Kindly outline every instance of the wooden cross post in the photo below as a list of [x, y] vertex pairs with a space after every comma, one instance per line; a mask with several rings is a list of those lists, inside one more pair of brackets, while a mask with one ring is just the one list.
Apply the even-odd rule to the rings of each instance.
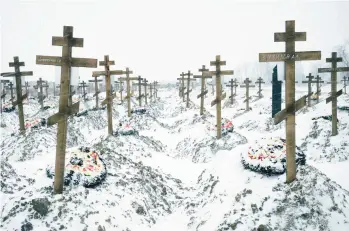
[[95, 78], [95, 80], [89, 80], [89, 82], [91, 82], [95, 84], [95, 92], [93, 96], [94, 97], [96, 97], [95, 102], [96, 100], [96, 109], [100, 108], [99, 107], [98, 102], [99, 97], [98, 99], [98, 95], [100, 92], [98, 89], [98, 82], [102, 82], [103, 81], [96, 78], [98, 78], [97, 76], [93, 78]]
[[295, 102], [295, 62], [303, 60], [321, 60], [321, 51], [297, 52], [295, 50], [295, 41], [306, 41], [306, 32], [295, 32], [295, 21], [286, 21], [285, 25], [286, 27], [286, 32], [282, 33], [274, 33], [274, 42], [286, 42], [286, 51], [278, 53], [259, 53], [259, 62], [285, 62], [286, 95], [286, 108], [275, 115], [274, 119], [274, 123], [277, 124], [286, 119], [286, 182], [289, 183], [293, 182], [296, 178], [296, 164], [295, 151], [296, 147], [295, 140], [295, 112], [304, 107], [306, 103], [306, 96], [304, 96]]
[[346, 84], [348, 80], [349, 82], [349, 77], [344, 76], [343, 78], [344, 79], [340, 81], [343, 81], [344, 94], [346, 94], [346, 90], [347, 84]]
[[130, 68], [126, 68], [126, 71], [122, 73], [127, 75], [125, 76], [127, 77], [121, 78], [119, 79], [124, 80], [126, 81], [126, 85], [127, 95], [126, 95], [128, 106], [128, 117], [131, 117], [131, 98], [130, 85], [130, 81], [134, 80], [138, 80], [138, 77], [131, 77], [128, 75], [134, 73], [128, 69]]
[[142, 76], [138, 76], [137, 81], [138, 79], [138, 95], [139, 105], [141, 108], [142, 104], [142, 93], [141, 95], [142, 81], [144, 79], [140, 77]]
[[85, 88], [88, 87], [85, 81], [84, 81], [79, 84], [79, 88], [82, 88], [83, 90], [83, 99], [86, 100], [86, 93], [87, 95]]
[[152, 89], [153, 91], [153, 86], [150, 82], [149, 84], [150, 96], [150, 104], [152, 101], [153, 93]]
[[2, 102], [6, 103], [5, 102], [5, 98], [6, 94], [5, 87], [7, 82], [8, 83], [11, 81], [7, 80], [1, 80], [2, 88], [2, 90], [0, 102], [0, 107], [1, 109], [0, 110], [2, 114]]
[[28, 98], [29, 94], [29, 89], [28, 91], [29, 87], [29, 83], [26, 81], [24, 86], [21, 87], [24, 88], [25, 88], [27, 96]]
[[108, 128], [108, 135], [113, 135], [112, 111], [112, 101], [115, 97], [115, 95], [111, 95], [111, 75], [118, 75], [123, 74], [123, 70], [115, 70], [111, 71], [110, 68], [111, 65], [115, 65], [115, 62], [109, 60], [109, 55], [105, 55], [104, 57], [104, 61], [100, 61], [99, 64], [100, 66], [104, 66], [105, 70], [106, 71], [94, 71], [92, 75], [94, 77], [103, 76], [101, 75], [105, 76], [106, 88], [106, 96], [105, 100], [100, 104], [104, 105], [107, 104], [107, 108]]
[[11, 96], [10, 100], [12, 103], [15, 97], [14, 96], [14, 92], [12, 91], [16, 88], [13, 87], [13, 83], [11, 82], [10, 82], [7, 87], [8, 90], [9, 88]]
[[221, 70], [221, 66], [226, 65], [226, 61], [221, 61], [220, 59], [220, 55], [217, 55], [215, 61], [210, 61], [210, 66], [215, 66], [215, 71], [202, 72], [206, 76], [216, 75], [216, 98], [215, 100], [211, 102], [211, 106], [217, 105], [216, 106], [216, 117], [217, 135], [217, 139], [220, 139], [222, 136], [221, 112], [221, 101], [226, 97], [226, 93], [222, 94], [221, 83], [221, 76], [224, 75], [233, 75], [235, 71], [231, 70], [227, 70], [223, 71]]
[[[18, 115], [19, 119], [20, 133], [23, 134], [25, 133], [24, 118], [23, 105], [22, 101], [26, 98], [27, 98], [27, 94], [22, 95], [22, 88], [21, 77], [26, 76], [32, 76], [33, 72], [32, 71], [24, 72], [20, 72], [20, 66], [25, 66], [25, 62], [19, 62], [19, 59], [16, 55], [14, 58], [14, 62], [9, 62], [9, 67], [14, 67], [15, 71], [16, 72], [5, 73], [1, 73], [1, 76], [6, 77], [15, 77], [16, 85], [16, 89], [17, 99], [14, 103], [13, 101], [13, 106], [19, 105], [18, 106]], [[12, 88], [11, 86], [11, 90], [12, 92]]]
[[144, 90], [145, 94], [144, 92], [145, 99], [145, 103], [147, 106], [147, 95], [148, 97], [147, 88], [147, 82], [149, 81], [144, 78], [143, 81], [142, 86], [144, 86]]
[[319, 95], [321, 94], [320, 83], [324, 83], [324, 81], [321, 81], [321, 78], [318, 74], [316, 78], [315, 77], [316, 81], [316, 90], [317, 88], [316, 92], [317, 98], [317, 103], [319, 103]]
[[67, 117], [78, 112], [79, 108], [79, 102], [78, 102], [68, 107], [68, 102], [70, 86], [71, 71], [71, 67], [84, 67], [97, 68], [97, 59], [76, 58], [72, 58], [72, 47], [83, 47], [83, 38], [73, 38], [73, 27], [69, 26], [64, 26], [63, 33], [63, 37], [52, 37], [52, 46], [62, 46], [62, 57], [56, 56], [36, 56], [36, 64], [48, 65], [61, 66], [61, 70], [59, 108], [58, 113], [48, 118], [47, 126], [51, 126], [58, 122], [57, 131], [56, 160], [55, 165], [54, 188], [54, 194], [61, 194], [63, 190], [66, 145], [67, 131]]
[[253, 81], [249, 80], [249, 78], [246, 78], [244, 81], [245, 85], [241, 85], [240, 87], [245, 87], [246, 89], [246, 96], [245, 94], [246, 98], [245, 100], [246, 104], [246, 111], [249, 111], [250, 110], [249, 103], [250, 96], [249, 95], [249, 88], [251, 87], [255, 87], [255, 85], [251, 85], [249, 84]]
[[326, 58], [326, 62], [328, 62], [332, 64], [331, 68], [320, 68], [318, 69], [318, 73], [323, 73], [330, 72], [331, 74], [331, 96], [326, 99], [326, 103], [328, 103], [332, 101], [332, 136], [336, 136], [338, 134], [337, 123], [337, 97], [341, 95], [342, 94], [342, 90], [341, 90], [337, 92], [337, 72], [347, 72], [349, 71], [349, 67], [337, 67], [337, 62], [342, 62], [342, 58], [341, 57], [337, 57], [337, 52], [332, 52], [332, 57], [330, 58]]
[[11, 81], [7, 80], [1, 80], [2, 88], [1, 98], [5, 104], [6, 91], [5, 89], [6, 87], [6, 83], [8, 83]]
[[45, 81], [45, 85], [43, 87], [45, 88], [46, 96], [47, 98], [48, 96], [48, 87], [49, 89], [48, 81]]
[[183, 71], [180, 75], [181, 77], [182, 78], [178, 78], [176, 79], [181, 81], [180, 94], [181, 92], [180, 96], [183, 98], [183, 102], [185, 102], [184, 91], [186, 88], [184, 85], [184, 77], [185, 75]]
[[308, 83], [308, 107], [312, 106], [311, 105], [311, 98], [312, 92], [311, 85], [312, 83], [316, 83], [316, 81], [312, 81], [312, 79], [315, 77], [311, 75], [311, 74], [310, 72], [308, 76], [305, 77], [308, 78], [308, 81], [302, 81], [302, 83]]
[[[59, 89], [60, 89], [60, 85], [57, 85], [56, 88]], [[56, 97], [56, 92], [55, 95]]]
[[186, 96], [187, 100], [186, 98], [186, 106], [188, 109], [189, 105], [189, 93], [193, 90], [191, 89], [190, 88], [190, 81], [196, 81], [196, 79], [194, 78], [190, 78], [190, 76], [194, 75], [189, 71], [183, 75], [187, 76], [188, 77], [184, 79], [187, 81], [187, 91], [183, 94], [186, 94], [187, 98]]
[[158, 82], [156, 81], [154, 81], [155, 97], [156, 99], [158, 97], [157, 92], [158, 92], [157, 85], [158, 87]]
[[42, 110], [44, 106], [43, 105], [43, 100], [46, 98], [43, 93], [43, 82], [45, 81], [42, 81], [42, 78], [39, 78], [38, 82], [37, 80], [37, 85], [33, 87], [38, 90], [39, 90], [38, 93], [38, 99], [41, 106], [41, 108]]
[[231, 99], [231, 103], [233, 106], [234, 100], [234, 86], [235, 88], [235, 93], [236, 91], [236, 86], [238, 86], [236, 83], [237, 79], [233, 80], [233, 78], [228, 82], [231, 83], [226, 85], [226, 86], [231, 88], [231, 95], [228, 97]]
[[201, 92], [197, 97], [197, 98], [201, 98], [200, 101], [200, 115], [203, 115], [204, 109], [204, 97], [208, 92], [209, 91], [205, 89], [205, 79], [208, 78], [212, 78], [212, 76], [205, 76], [204, 73], [209, 71], [209, 69], [206, 69], [205, 65], [202, 65], [202, 68], [198, 71], [201, 72], [201, 75], [196, 75], [192, 76], [196, 79], [199, 78], [201, 79]]
[[264, 84], [265, 83], [263, 79], [260, 77], [259, 77], [255, 83], [258, 83], [258, 87], [259, 89], [257, 93], [258, 93], [258, 96], [260, 100], [262, 97], [261, 91], [262, 92], [261, 86], [262, 82]]
[[119, 85], [119, 91], [121, 98], [121, 103], [123, 100], [122, 96], [123, 88], [123, 82], [122, 79], [121, 81], [119, 77], [119, 81], [114, 81], [115, 83]]

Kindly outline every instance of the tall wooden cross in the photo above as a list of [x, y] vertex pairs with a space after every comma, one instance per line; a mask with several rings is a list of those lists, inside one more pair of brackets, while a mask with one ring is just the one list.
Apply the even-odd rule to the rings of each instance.
[[196, 79], [194, 78], [190, 78], [190, 76], [194, 75], [189, 71], [183, 75], [187, 76], [188, 77], [184, 79], [187, 81], [187, 91], [185, 93], [187, 97], [186, 98], [186, 106], [188, 109], [189, 105], [189, 93], [193, 90], [191, 89], [190, 88], [190, 81], [196, 81]]
[[343, 78], [344, 79], [340, 81], [343, 81], [344, 94], [346, 94], [347, 81], [349, 81], [349, 77], [344, 76]]
[[14, 95], [14, 91], [12, 91], [16, 88], [13, 87], [13, 83], [11, 82], [10, 82], [7, 87], [8, 90], [10, 90], [10, 94], [11, 96], [10, 100], [12, 103], [15, 98]]
[[337, 92], [337, 72], [347, 72], [349, 71], [349, 67], [337, 67], [337, 62], [342, 62], [342, 58], [341, 57], [337, 57], [337, 52], [332, 52], [332, 54], [331, 58], [326, 58], [326, 62], [331, 63], [331, 68], [320, 68], [318, 69], [318, 73], [323, 73], [330, 72], [331, 74], [331, 96], [326, 99], [326, 103], [328, 103], [332, 101], [332, 136], [336, 136], [338, 134], [337, 123], [337, 97], [341, 95], [342, 94], [342, 90], [341, 90]]
[[201, 79], [201, 92], [197, 97], [197, 98], [201, 98], [200, 101], [200, 115], [203, 115], [204, 109], [204, 97], [208, 92], [209, 91], [205, 89], [205, 79], [208, 78], [212, 78], [212, 76], [205, 76], [204, 73], [209, 71], [209, 69], [206, 69], [205, 65], [202, 65], [202, 68], [198, 71], [201, 72], [201, 75], [195, 75], [192, 77]]
[[9, 62], [9, 67], [14, 67], [15, 71], [16, 72], [5, 73], [1, 73], [1, 76], [6, 77], [15, 77], [16, 85], [16, 89], [17, 99], [14, 103], [13, 101], [13, 106], [19, 105], [18, 106], [18, 112], [20, 131], [21, 134], [24, 134], [25, 132], [24, 120], [23, 103], [22, 103], [25, 98], [27, 98], [27, 93], [23, 95], [22, 94], [22, 88], [21, 77], [26, 76], [32, 76], [34, 72], [30, 71], [24, 72], [20, 72], [20, 66], [25, 66], [25, 62], [19, 62], [19, 59], [16, 55], [14, 58], [14, 62]]
[[137, 83], [138, 87], [138, 94], [139, 106], [142, 106], [142, 97], [144, 97], [144, 95], [142, 95], [142, 91], [141, 90], [142, 86], [142, 82], [143, 78], [140, 77], [142, 76], [138, 76], [137, 81], [138, 79], [138, 85]]
[[153, 86], [150, 82], [149, 84], [150, 96], [150, 104], [152, 102], [153, 92]]
[[156, 99], [158, 97], [157, 92], [158, 92], [157, 85], [158, 87], [158, 82], [156, 81], [154, 81], [154, 87], [155, 93], [155, 97]]
[[138, 77], [131, 77], [128, 75], [133, 74], [133, 71], [130, 71], [129, 68], [126, 68], [126, 71], [123, 72], [123, 74], [127, 74], [125, 75], [127, 76], [119, 79], [122, 80], [126, 81], [126, 92], [127, 90], [126, 94], [128, 95], [126, 95], [128, 106], [128, 117], [131, 117], [131, 98], [130, 85], [130, 81], [134, 80], [138, 80]]
[[29, 83], [26, 81], [24, 85], [22, 85], [22, 88], [25, 88], [27, 96], [29, 96]]
[[119, 77], [119, 81], [114, 81], [114, 83], [118, 84], [119, 88], [120, 98], [121, 102], [123, 102], [123, 99], [122, 94], [124, 89], [123, 88], [123, 83], [124, 83]]
[[44, 81], [42, 81], [42, 78], [39, 78], [38, 82], [37, 80], [37, 85], [33, 87], [38, 90], [38, 99], [41, 106], [41, 109], [43, 109], [44, 105], [43, 107], [43, 102], [46, 97], [45, 95], [44, 97], [43, 90], [43, 85]]
[[60, 90], [59, 107], [58, 113], [48, 118], [47, 126], [51, 126], [58, 122], [57, 131], [56, 161], [55, 164], [54, 189], [54, 194], [61, 194], [63, 190], [66, 145], [67, 131], [67, 117], [78, 112], [79, 108], [79, 102], [78, 102], [68, 107], [68, 102], [70, 86], [71, 72], [71, 67], [84, 67], [97, 68], [97, 59], [76, 58], [72, 58], [72, 47], [83, 47], [83, 38], [73, 38], [73, 27], [69, 26], [64, 26], [63, 33], [63, 37], [52, 37], [52, 45], [57, 46], [62, 46], [62, 57], [56, 56], [36, 56], [36, 64], [48, 65], [61, 66]]
[[[234, 102], [234, 97], [236, 94], [236, 87], [238, 86], [237, 82], [238, 84], [236, 77], [234, 80], [233, 78], [228, 82], [231, 84], [225, 85], [231, 88], [231, 95], [229, 97], [231, 100], [231, 104], [235, 103]], [[234, 87], [235, 89], [235, 94], [234, 91]]]
[[261, 97], [262, 99], [262, 95], [261, 93], [262, 91], [261, 86], [262, 82], [264, 84], [265, 83], [263, 79], [260, 77], [259, 77], [255, 83], [258, 83], [258, 87], [259, 89], [257, 93], [258, 93], [259, 100]]
[[94, 77], [103, 76], [101, 75], [105, 76], [106, 90], [106, 96], [105, 100], [100, 104], [104, 105], [107, 104], [107, 108], [108, 128], [108, 133], [109, 135], [113, 135], [113, 126], [112, 119], [113, 121], [112, 114], [112, 101], [115, 97], [116, 96], [111, 94], [111, 75], [118, 75], [123, 74], [123, 70], [115, 70], [111, 71], [110, 68], [111, 65], [115, 65], [115, 62], [109, 60], [109, 55], [105, 55], [104, 57], [104, 61], [99, 61], [99, 66], [104, 66], [105, 70], [103, 71], [94, 71], [92, 75]]
[[226, 61], [221, 61], [220, 59], [220, 55], [216, 55], [216, 57], [215, 61], [210, 61], [210, 66], [215, 66], [216, 71], [212, 71], [204, 72], [204, 75], [207, 76], [215, 75], [216, 77], [216, 98], [215, 100], [211, 102], [211, 106], [217, 105], [216, 106], [216, 117], [217, 135], [217, 139], [220, 139], [222, 136], [221, 112], [221, 101], [226, 97], [226, 93], [222, 94], [221, 83], [221, 76], [224, 75], [233, 75], [235, 71], [231, 70], [227, 70], [223, 71], [221, 70], [221, 66], [226, 65]]
[[95, 92], [93, 96], [94, 97], [96, 97], [95, 101], [96, 103], [96, 109], [100, 108], [99, 107], [98, 101], [99, 99], [98, 95], [100, 92], [98, 88], [98, 82], [102, 82], [102, 80], [100, 79], [96, 79], [99, 77], [97, 76], [92, 78], [94, 78], [94, 80], [90, 80], [88, 81], [94, 83], [95, 87], [94, 86]]
[[182, 78], [178, 78], [176, 79], [181, 81], [180, 94], [180, 95], [183, 99], [183, 102], [185, 102], [184, 91], [186, 88], [184, 85], [184, 77], [185, 75], [183, 71], [180, 75], [181, 77]]
[[245, 92], [246, 100], [245, 98], [246, 106], [246, 111], [249, 111], [250, 110], [249, 103], [250, 98], [249, 93], [249, 88], [251, 87], [255, 87], [255, 85], [251, 85], [249, 84], [253, 81], [249, 80], [249, 78], [246, 78], [244, 81], [245, 85], [240, 85], [240, 87], [245, 87], [246, 89], [246, 94]]
[[302, 83], [308, 83], [308, 105], [310, 108], [311, 104], [311, 100], [312, 90], [311, 85], [312, 83], [316, 83], [316, 81], [312, 81], [312, 79], [315, 77], [311, 75], [311, 74], [310, 72], [308, 76], [305, 77], [308, 78], [308, 81], [302, 81]]
[[317, 88], [316, 92], [317, 98], [317, 103], [319, 103], [319, 97], [321, 93], [320, 83], [324, 83], [324, 81], [322, 81], [320, 76], [318, 74], [316, 78], [315, 76], [316, 82], [316, 90]]
[[88, 86], [85, 81], [83, 81], [79, 84], [79, 88], [82, 88], [83, 90], [83, 99], [86, 100], [86, 93], [87, 95], [85, 88], [89, 87]]
[[5, 103], [6, 91], [5, 92], [6, 83], [8, 83], [11, 81], [7, 80], [1, 80], [2, 88], [2, 90], [0, 102], [0, 111], [2, 114], [2, 102]]
[[286, 32], [282, 33], [274, 33], [274, 42], [286, 42], [285, 52], [275, 53], [259, 53], [259, 62], [285, 62], [286, 95], [286, 108], [275, 115], [274, 119], [274, 123], [277, 124], [286, 119], [286, 182], [288, 183], [293, 182], [296, 178], [296, 164], [295, 151], [296, 147], [295, 142], [295, 112], [305, 106], [306, 102], [306, 96], [304, 96], [295, 102], [295, 62], [303, 60], [321, 60], [321, 51], [297, 52], [295, 50], [295, 41], [306, 41], [306, 32], [295, 32], [295, 20], [285, 22]]
[[144, 77], [143, 81], [142, 86], [144, 86], [144, 93], [145, 91], [144, 95], [145, 99], [145, 104], [147, 105], [148, 104], [147, 101], [148, 94], [147, 91], [148, 79], [147, 81]]
[[11, 81], [7, 80], [2, 80], [4, 79], [1, 80], [2, 88], [1, 99], [2, 99], [5, 104], [6, 91], [5, 89], [6, 87], [6, 83], [8, 83]]
[[[54, 88], [60, 89], [60, 85], [59, 84]], [[56, 97], [56, 90], [54, 94]]]

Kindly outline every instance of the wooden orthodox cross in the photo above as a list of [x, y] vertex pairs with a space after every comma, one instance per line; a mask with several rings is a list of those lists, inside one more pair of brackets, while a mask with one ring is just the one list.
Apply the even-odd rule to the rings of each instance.
[[0, 103], [0, 110], [2, 114], [2, 102], [5, 103], [6, 89], [5, 91], [6, 83], [8, 83], [11, 81], [7, 80], [1, 80], [2, 88]]
[[320, 73], [330, 72], [331, 74], [331, 96], [326, 99], [326, 103], [328, 103], [332, 101], [332, 136], [336, 136], [338, 134], [337, 123], [337, 97], [341, 95], [342, 94], [342, 90], [341, 90], [337, 92], [337, 72], [347, 72], [349, 71], [349, 67], [337, 67], [337, 62], [342, 62], [342, 58], [341, 57], [337, 57], [337, 52], [332, 52], [332, 54], [331, 58], [326, 58], [326, 62], [331, 63], [331, 68], [319, 68], [318, 71]]
[[[232, 78], [229, 82], [231, 83], [225, 86], [227, 86], [231, 88], [231, 95], [229, 97], [231, 100], [231, 104], [235, 103], [234, 102], [234, 97], [236, 94], [236, 87], [238, 86], [236, 77], [235, 79]], [[234, 91], [234, 87], [235, 89], [235, 94]]]
[[44, 105], [43, 107], [43, 102], [46, 97], [45, 95], [44, 97], [43, 90], [43, 85], [44, 81], [42, 81], [42, 78], [39, 78], [38, 82], [37, 80], [37, 85], [33, 87], [38, 90], [38, 99], [41, 106], [41, 109], [43, 109]]
[[17, 99], [14, 103], [13, 101], [13, 106], [19, 105], [18, 106], [18, 112], [20, 131], [21, 134], [24, 134], [25, 132], [24, 120], [23, 103], [22, 103], [25, 98], [27, 98], [27, 93], [23, 95], [22, 94], [22, 88], [21, 77], [26, 76], [32, 76], [34, 72], [30, 71], [24, 72], [20, 72], [20, 66], [25, 66], [25, 62], [19, 62], [19, 59], [16, 55], [14, 58], [14, 62], [10, 62], [9, 65], [10, 67], [14, 67], [15, 71], [16, 72], [5, 73], [1, 73], [1, 76], [6, 77], [15, 77], [16, 85], [16, 89]]
[[129, 68], [126, 68], [126, 71], [123, 72], [123, 74], [127, 74], [125, 75], [127, 76], [119, 79], [122, 80], [126, 81], [126, 90], [127, 90], [126, 94], [127, 94], [125, 98], [127, 98], [128, 108], [128, 117], [131, 117], [131, 98], [130, 85], [130, 81], [134, 80], [138, 80], [138, 77], [131, 77], [128, 75], [133, 74], [133, 71], [130, 71]]
[[112, 119], [113, 121], [112, 114], [112, 104], [114, 97], [115, 99], [115, 93], [113, 96], [111, 93], [111, 75], [119, 75], [123, 74], [123, 70], [115, 70], [111, 71], [110, 68], [111, 65], [115, 65], [115, 62], [109, 60], [109, 55], [105, 55], [104, 57], [104, 61], [99, 61], [99, 66], [104, 66], [105, 70], [106, 71], [94, 71], [92, 75], [94, 77], [105, 76], [106, 88], [106, 96], [105, 100], [100, 104], [104, 105], [107, 104], [107, 108], [108, 128], [108, 133], [109, 135], [113, 135], [113, 126]]
[[259, 62], [285, 62], [286, 95], [286, 108], [275, 115], [274, 119], [274, 123], [277, 124], [286, 119], [286, 182], [289, 183], [293, 182], [296, 178], [296, 164], [295, 151], [296, 147], [295, 140], [295, 112], [304, 107], [306, 103], [306, 96], [304, 96], [295, 102], [295, 62], [305, 60], [321, 60], [321, 51], [297, 52], [295, 50], [295, 41], [306, 41], [306, 32], [295, 32], [295, 20], [291, 21], [286, 21], [285, 25], [286, 27], [286, 32], [282, 33], [274, 33], [274, 42], [286, 42], [286, 51], [278, 53], [259, 53]]
[[147, 98], [148, 94], [147, 91], [148, 79], [147, 81], [144, 77], [143, 81], [142, 86], [144, 86], [144, 90], [145, 94], [144, 92], [145, 99], [145, 103], [147, 106]]
[[142, 86], [142, 82], [143, 78], [140, 77], [142, 76], [138, 76], [137, 81], [138, 79], [138, 83], [134, 85], [137, 85], [138, 87], [138, 95], [137, 99], [139, 100], [139, 106], [142, 106], [142, 97], [144, 97], [144, 95], [142, 95], [142, 91], [141, 90]]
[[246, 106], [246, 111], [249, 111], [250, 110], [249, 103], [250, 98], [249, 93], [249, 88], [251, 87], [255, 87], [255, 85], [251, 85], [249, 84], [253, 81], [249, 80], [249, 78], [246, 78], [244, 81], [245, 85], [240, 85], [240, 87], [245, 87], [246, 89], [246, 95], [245, 93], [246, 99], [245, 98]]
[[25, 85], [22, 85], [22, 88], [25, 88], [27, 96], [28, 98], [29, 94], [29, 89], [28, 91], [29, 87], [29, 84], [26, 80]]
[[79, 102], [78, 102], [68, 107], [69, 90], [70, 90], [71, 67], [84, 67], [97, 68], [97, 59], [76, 58], [72, 58], [72, 47], [83, 47], [83, 38], [73, 38], [73, 27], [69, 26], [64, 26], [63, 33], [63, 37], [52, 37], [52, 45], [57, 46], [62, 46], [62, 57], [56, 56], [36, 56], [36, 64], [48, 65], [61, 66], [60, 90], [59, 107], [58, 113], [48, 118], [47, 126], [50, 126], [58, 122], [57, 131], [56, 162], [55, 163], [54, 190], [54, 194], [61, 194], [63, 190], [66, 145], [67, 131], [67, 117], [77, 113], [79, 109]]
[[85, 88], [88, 87], [85, 81], [83, 81], [79, 84], [79, 88], [82, 88], [83, 90], [83, 99], [86, 100], [86, 93], [87, 95]]
[[349, 82], [349, 77], [344, 76], [343, 78], [344, 79], [340, 81], [343, 81], [344, 94], [346, 94], [346, 90], [347, 84], [346, 84], [348, 80]]
[[261, 86], [262, 82], [264, 84], [265, 83], [263, 79], [260, 77], [259, 77], [255, 83], [258, 83], [258, 87], [259, 89], [257, 93], [258, 93], [259, 100], [261, 97], [262, 99], [262, 95], [261, 93], [262, 91]]
[[102, 82], [102, 80], [101, 79], [97, 79], [98, 77], [97, 75], [94, 80], [90, 80], [88, 81], [94, 83], [95, 87], [94, 86], [95, 91], [94, 95], [92, 96], [97, 98], [95, 99], [96, 103], [96, 109], [100, 108], [99, 107], [98, 102], [99, 98], [98, 95], [100, 92], [98, 89], [98, 82]]
[[185, 92], [186, 96], [187, 96], [186, 99], [187, 97], [186, 102], [186, 106], [188, 109], [189, 105], [189, 93], [193, 90], [191, 89], [190, 88], [190, 81], [196, 81], [196, 79], [195, 78], [191, 78], [189, 77], [193, 75], [189, 70], [188, 72], [183, 75], [185, 75], [188, 77], [184, 79], [187, 81], [187, 92]]
[[219, 139], [222, 137], [222, 133], [221, 112], [221, 101], [226, 97], [226, 93], [222, 94], [221, 83], [221, 76], [224, 75], [233, 75], [235, 71], [231, 70], [227, 70], [223, 71], [221, 70], [221, 66], [226, 65], [226, 61], [221, 61], [220, 59], [220, 55], [216, 55], [216, 57], [215, 61], [210, 61], [210, 66], [215, 66], [216, 71], [212, 71], [204, 72], [204, 75], [207, 76], [215, 75], [216, 77], [216, 98], [215, 100], [211, 102], [211, 106], [217, 105], [216, 106], [216, 117], [217, 135], [217, 139]]
[[183, 102], [185, 102], [184, 91], [186, 88], [184, 85], [184, 77], [185, 75], [183, 71], [180, 75], [181, 77], [182, 78], [178, 78], [176, 79], [181, 81], [180, 94], [180, 95], [183, 99]]
[[308, 81], [302, 81], [302, 83], [308, 83], [308, 107], [312, 106], [311, 105], [311, 100], [312, 90], [311, 85], [312, 83], [316, 83], [316, 81], [312, 81], [312, 79], [315, 77], [311, 75], [311, 74], [310, 72], [308, 76], [305, 77], [308, 78]]
[[13, 87], [13, 83], [11, 82], [10, 82], [7, 87], [8, 90], [10, 90], [11, 97], [10, 100], [12, 103], [15, 98], [14, 95], [14, 91], [12, 91], [16, 88]]
[[201, 92], [197, 97], [197, 98], [201, 98], [200, 103], [200, 115], [203, 115], [204, 109], [204, 97], [208, 92], [209, 91], [205, 89], [205, 79], [208, 78], [212, 78], [212, 76], [205, 76], [204, 73], [209, 71], [209, 69], [206, 69], [205, 65], [202, 65], [202, 68], [198, 71], [201, 72], [201, 75], [195, 75], [192, 77], [201, 79]]
[[320, 83], [324, 83], [324, 81], [322, 81], [320, 76], [318, 74], [316, 78], [315, 76], [316, 82], [316, 91], [317, 99], [317, 103], [319, 103], [319, 97], [321, 93], [320, 84]]

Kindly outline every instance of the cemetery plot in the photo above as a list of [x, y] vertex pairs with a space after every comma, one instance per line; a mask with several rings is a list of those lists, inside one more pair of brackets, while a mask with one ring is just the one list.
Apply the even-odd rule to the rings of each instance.
[[[261, 138], [253, 143], [249, 143], [247, 152], [241, 154], [241, 161], [244, 167], [253, 171], [259, 172], [268, 175], [281, 174], [285, 173], [286, 169], [286, 140], [281, 138]], [[296, 147], [296, 165], [305, 165], [306, 159], [304, 154], [299, 147]]]
[[[106, 165], [97, 152], [93, 150], [88, 147], [82, 147], [78, 148], [72, 148], [67, 150], [65, 158], [66, 160], [64, 179], [64, 185], [67, 186], [71, 184], [74, 185], [81, 185], [88, 188], [94, 187], [100, 184], [107, 176], [107, 172]], [[53, 178], [55, 174], [53, 167], [48, 167], [46, 170], [47, 175], [49, 178]]]

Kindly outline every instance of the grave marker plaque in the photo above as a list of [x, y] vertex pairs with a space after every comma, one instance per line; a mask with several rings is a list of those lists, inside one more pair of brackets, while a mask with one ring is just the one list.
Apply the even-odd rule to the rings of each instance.
[[295, 141], [295, 112], [306, 104], [304, 95], [299, 101], [295, 102], [295, 62], [305, 60], [321, 60], [321, 51], [297, 52], [295, 50], [295, 41], [306, 41], [306, 32], [295, 32], [295, 21], [286, 21], [285, 25], [286, 32], [282, 33], [274, 33], [274, 42], [286, 42], [285, 52], [281, 53], [259, 53], [259, 62], [285, 62], [286, 95], [286, 107], [284, 110], [277, 113], [274, 118], [274, 123], [277, 124], [286, 119], [286, 182], [289, 183], [293, 182], [296, 178], [296, 165], [295, 150], [296, 146]]

